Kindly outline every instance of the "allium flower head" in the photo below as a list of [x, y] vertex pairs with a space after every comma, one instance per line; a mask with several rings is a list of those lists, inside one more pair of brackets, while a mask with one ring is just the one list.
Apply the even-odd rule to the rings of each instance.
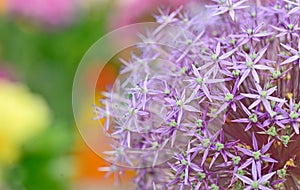
[[[257, 1], [214, 0], [206, 7], [206, 11], [190, 11], [182, 7], [174, 11], [160, 10], [161, 15], [154, 15], [160, 26], [149, 31], [141, 40], [151, 39], [151, 44], [138, 46], [138, 53], [130, 60], [122, 60], [123, 66], [120, 73], [126, 74], [125, 81], [119, 81], [111, 91], [105, 93], [101, 108], [96, 108], [97, 118], [106, 118], [105, 132], [113, 137], [115, 150], [109, 153], [114, 156], [112, 161], [122, 167], [130, 163], [135, 166], [137, 175], [134, 181], [139, 189], [259, 189], [263, 190], [274, 189], [300, 189], [300, 153], [299, 149], [300, 103], [300, 75], [299, 2], [289, 0], [266, 3], [262, 5]], [[133, 150], [139, 151], [138, 158], [129, 153]], [[200, 15], [206, 15], [210, 20], [203, 20]], [[189, 23], [184, 19], [183, 15], [188, 15]], [[168, 47], [161, 45], [166, 43]]]

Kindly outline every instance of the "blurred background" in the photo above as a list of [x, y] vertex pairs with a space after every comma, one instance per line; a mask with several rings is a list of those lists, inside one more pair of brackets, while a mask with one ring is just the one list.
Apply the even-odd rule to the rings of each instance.
[[[90, 46], [103, 35], [116, 28], [137, 22], [152, 21], [152, 13], [157, 10], [157, 6], [178, 6], [187, 1], [181, 0], [167, 0], [163, 1], [145, 0], [0, 0], [0, 190], [41, 190], [52, 190], [127, 189], [132, 189], [128, 185], [134, 173], [130, 172], [122, 180], [122, 185], [114, 186], [114, 177], [104, 178], [105, 173], [97, 169], [109, 165], [91, 151], [85, 144], [76, 128], [72, 112], [72, 84], [76, 69], [81, 59]], [[114, 78], [117, 74], [117, 68], [112, 66], [106, 68], [103, 72], [106, 84], [113, 83]], [[105, 85], [99, 85], [96, 90], [105, 90]], [[92, 107], [87, 107], [87, 112], [92, 111]]]

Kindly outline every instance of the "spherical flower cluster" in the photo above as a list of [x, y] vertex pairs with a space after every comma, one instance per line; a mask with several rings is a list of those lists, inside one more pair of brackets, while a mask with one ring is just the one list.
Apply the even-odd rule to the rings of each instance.
[[206, 7], [206, 11], [191, 11], [180, 8], [174, 11], [163, 10], [155, 17], [159, 26], [140, 38], [147, 44], [137, 46], [138, 50], [129, 61], [122, 60], [123, 65], [120, 75], [124, 77], [108, 92], [103, 94], [107, 97], [101, 100], [102, 106], [95, 108], [98, 118], [105, 118], [105, 132], [112, 137], [114, 150], [107, 152], [112, 158], [112, 171], [123, 171], [125, 166], [134, 166], [137, 175], [134, 181], [139, 189], [209, 189], [213, 190], [224, 189], [291, 189], [295, 190], [300, 188], [299, 150], [300, 102], [300, 29], [299, 25], [300, 3], [291, 0], [275, 1], [262, 5], [259, 1], [213, 0]]

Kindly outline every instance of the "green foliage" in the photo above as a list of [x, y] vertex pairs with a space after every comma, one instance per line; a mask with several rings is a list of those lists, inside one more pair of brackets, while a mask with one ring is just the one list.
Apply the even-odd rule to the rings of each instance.
[[5, 179], [11, 189], [46, 190], [64, 190], [68, 189], [68, 181], [74, 169], [72, 165], [72, 157], [71, 153], [73, 148], [75, 126], [72, 111], [72, 84], [76, 69], [87, 49], [106, 32], [104, 27], [107, 14], [109, 10], [106, 6], [104, 8], [91, 10], [88, 14], [83, 14], [77, 18], [75, 23], [67, 27], [53, 30], [46, 29], [6, 17], [0, 17], [0, 60], [12, 67], [22, 82], [29, 86], [32, 91], [41, 95], [45, 98], [53, 112], [53, 123], [48, 130], [24, 146], [24, 153], [19, 163], [9, 168], [5, 175]]

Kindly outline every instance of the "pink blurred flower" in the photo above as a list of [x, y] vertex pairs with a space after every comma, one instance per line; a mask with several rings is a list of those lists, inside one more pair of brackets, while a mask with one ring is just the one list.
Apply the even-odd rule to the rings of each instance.
[[41, 23], [49, 25], [54, 26], [62, 25], [68, 23], [72, 20], [77, 4], [76, 6], [77, 2], [76, 0], [9, 0], [8, 5], [9, 12], [19, 15], [27, 17]]
[[2, 80], [15, 81], [16, 78], [12, 75], [11, 69], [7, 68], [8, 67], [1, 66], [1, 62], [0, 65], [0, 80]]
[[[123, 0], [119, 0], [116, 2], [120, 2], [120, 7], [112, 13], [113, 27], [115, 28], [124, 26], [135, 23], [147, 21], [151, 21], [152, 20], [147, 20], [147, 18], [152, 18], [151, 14], [156, 11], [162, 6], [166, 7], [170, 7], [173, 9], [175, 9], [181, 5], [188, 4], [193, 5], [200, 2], [202, 3], [206, 3], [213, 2], [210, 0], [200, 0], [202, 1], [196, 0]], [[267, 2], [271, 2], [275, 0], [252, 0], [262, 4], [263, 4]]]
[[135, 23], [142, 21], [146, 21], [142, 19], [144, 19], [148, 16], [151, 17], [151, 14], [157, 10], [160, 6], [167, 6], [173, 8], [175, 8], [183, 4], [185, 4], [193, 1], [191, 0], [140, 0], [131, 0], [131, 1], [121, 4], [120, 8], [116, 11], [115, 12], [113, 18], [113, 23], [115, 23], [114, 27], [119, 27], [134, 23]]

